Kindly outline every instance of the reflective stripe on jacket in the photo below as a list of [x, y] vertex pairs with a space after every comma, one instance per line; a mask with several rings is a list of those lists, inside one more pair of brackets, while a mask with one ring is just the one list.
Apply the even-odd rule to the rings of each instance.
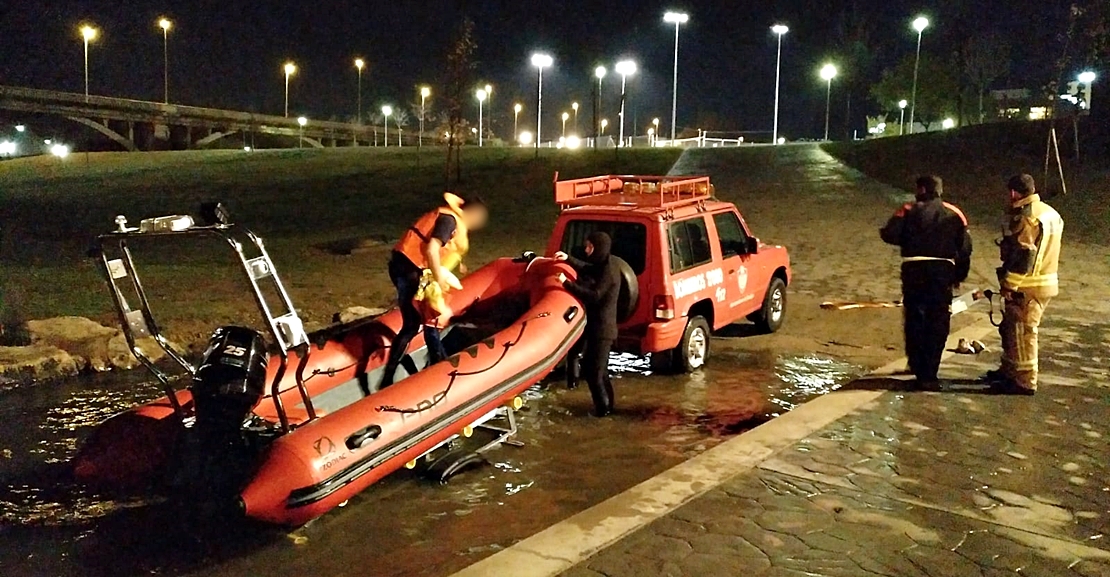
[[1039, 195], [1035, 194], [1015, 202], [1009, 214], [1009, 220], [1004, 229], [1004, 237], [1000, 247], [1002, 264], [999, 277], [1003, 288], [1041, 298], [1052, 297], [1058, 295], [1058, 268], [1064, 222], [1058, 212], [1040, 199]]

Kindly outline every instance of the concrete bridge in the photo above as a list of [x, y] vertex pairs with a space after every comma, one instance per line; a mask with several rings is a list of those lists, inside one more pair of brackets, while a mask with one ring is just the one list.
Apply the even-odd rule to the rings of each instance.
[[[119, 98], [5, 86], [0, 85], [0, 110], [5, 110], [59, 116], [94, 129], [129, 151], [200, 148], [237, 133], [287, 136], [313, 147], [358, 146], [381, 140], [383, 128], [339, 122], [310, 120], [304, 127], [299, 126], [296, 118]], [[391, 130], [389, 136], [395, 143], [398, 133]]]

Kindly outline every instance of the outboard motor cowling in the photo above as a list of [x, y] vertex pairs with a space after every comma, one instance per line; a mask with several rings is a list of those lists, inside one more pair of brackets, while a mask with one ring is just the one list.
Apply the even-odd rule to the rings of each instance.
[[229, 432], [238, 430], [265, 393], [265, 376], [269, 358], [263, 336], [257, 331], [246, 327], [227, 326], [216, 329], [210, 339], [201, 363], [195, 374], [191, 389], [196, 408], [197, 427], [208, 432]]

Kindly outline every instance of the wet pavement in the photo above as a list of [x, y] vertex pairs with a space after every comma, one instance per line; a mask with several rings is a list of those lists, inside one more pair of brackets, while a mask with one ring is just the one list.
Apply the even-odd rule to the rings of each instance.
[[[1042, 388], [1035, 398], [988, 395], [974, 379], [995, 364], [997, 353], [952, 357], [941, 370], [946, 380], [943, 392], [913, 392], [898, 378], [866, 378], [844, 387], [889, 390], [871, 404], [819, 430], [763, 462], [751, 472], [737, 476], [612, 545], [564, 574], [568, 577], [662, 575], [707, 577], [717, 575], [819, 576], [967, 576], [1038, 575], [1104, 577], [1110, 574], [1110, 373], [1110, 324], [1072, 315], [1059, 308], [1042, 329]], [[997, 336], [986, 342], [997, 351]]]

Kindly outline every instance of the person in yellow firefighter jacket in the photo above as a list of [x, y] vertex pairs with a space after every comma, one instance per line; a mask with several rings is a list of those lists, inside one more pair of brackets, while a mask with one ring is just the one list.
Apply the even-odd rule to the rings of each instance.
[[1042, 200], [1036, 191], [1034, 179], [1027, 173], [1010, 178], [1008, 184], [1011, 205], [1006, 215], [1000, 247], [1001, 265], [997, 271], [1004, 303], [1003, 320], [999, 328], [1003, 347], [1000, 370], [988, 372], [987, 378], [995, 390], [1002, 393], [1033, 395], [1037, 389], [1038, 371], [1038, 328], [1047, 305], [1058, 293], [1058, 268], [1064, 222], [1058, 212]]
[[[403, 234], [393, 249], [388, 267], [389, 275], [397, 291], [398, 305], [402, 313], [403, 325], [390, 346], [390, 351], [379, 388], [390, 386], [412, 340], [423, 325], [428, 354], [428, 366], [447, 358], [434, 318], [444, 312], [443, 293], [449, 289], [460, 285], [450, 270], [461, 266], [462, 259], [469, 249], [469, 232], [482, 228], [486, 223], [488, 212], [485, 203], [477, 197], [468, 200], [451, 193], [444, 193], [445, 205], [422, 216]], [[414, 300], [418, 295], [431, 309], [419, 305]]]

